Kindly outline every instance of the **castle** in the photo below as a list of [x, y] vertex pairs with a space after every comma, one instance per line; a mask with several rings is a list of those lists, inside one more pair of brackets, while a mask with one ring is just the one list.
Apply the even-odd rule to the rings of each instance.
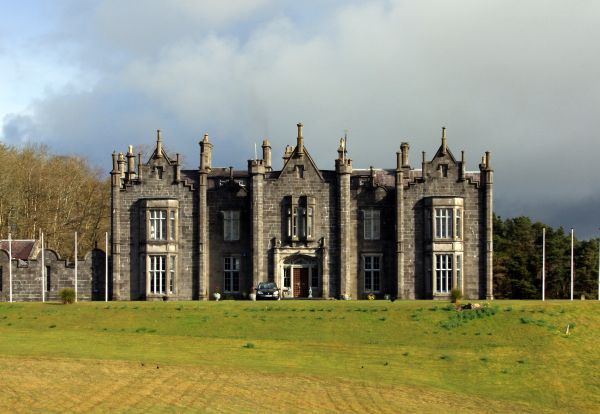
[[213, 145], [206, 134], [200, 143], [199, 169], [182, 170], [179, 153], [173, 157], [165, 151], [159, 130], [153, 153], [145, 164], [130, 146], [126, 154], [113, 153], [112, 184], [112, 297], [116, 300], [204, 300], [216, 292], [236, 298], [250, 292], [261, 281], [275, 281], [288, 298], [318, 297], [363, 299], [369, 295], [407, 299], [449, 298], [451, 288], [460, 288], [466, 298], [493, 298], [492, 261], [493, 172], [488, 151], [475, 171], [467, 171], [463, 151], [460, 160], [447, 147], [446, 131], [442, 129], [441, 145], [429, 162], [424, 152], [420, 170], [409, 166], [409, 144], [402, 143], [393, 169], [354, 169], [344, 139], [340, 140], [334, 170], [320, 170], [305, 146], [302, 124], [297, 124], [296, 147], [286, 146], [283, 158], [283, 168], [273, 169], [271, 145], [267, 139], [262, 143], [262, 159], [249, 160], [245, 171], [212, 166]]

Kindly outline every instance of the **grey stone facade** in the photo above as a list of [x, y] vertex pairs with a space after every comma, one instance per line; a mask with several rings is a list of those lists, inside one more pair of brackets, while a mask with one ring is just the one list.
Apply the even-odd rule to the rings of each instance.
[[200, 143], [200, 167], [196, 170], [182, 170], [178, 154], [173, 158], [165, 151], [159, 131], [154, 152], [145, 164], [130, 146], [128, 153], [113, 153], [112, 188], [112, 268], [113, 298], [117, 300], [176, 300], [209, 299], [216, 290], [227, 296], [238, 297], [250, 292], [261, 281], [276, 281], [288, 297], [363, 298], [370, 294], [408, 299], [447, 298], [452, 287], [459, 287], [467, 298], [492, 298], [492, 197], [493, 175], [488, 152], [483, 158], [478, 171], [467, 171], [464, 154], [457, 160], [447, 146], [444, 128], [441, 145], [431, 160], [427, 160], [424, 152], [421, 169], [413, 169], [408, 162], [409, 144], [402, 143], [393, 169], [354, 169], [343, 138], [340, 142], [334, 170], [321, 170], [315, 164], [304, 144], [302, 124], [298, 124], [296, 146], [285, 148], [282, 170], [273, 170], [270, 142], [264, 140], [262, 159], [250, 160], [246, 171], [212, 167], [212, 147], [207, 134]]

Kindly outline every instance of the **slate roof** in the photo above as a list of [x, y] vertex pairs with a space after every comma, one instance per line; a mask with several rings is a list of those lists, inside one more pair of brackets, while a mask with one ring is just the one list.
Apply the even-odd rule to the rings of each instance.
[[[12, 240], [11, 244], [12, 252], [12, 257], [17, 259], [24, 260], [28, 260], [32, 255], [37, 240]], [[8, 253], [9, 249], [9, 240], [0, 240], [0, 249], [6, 250]]]

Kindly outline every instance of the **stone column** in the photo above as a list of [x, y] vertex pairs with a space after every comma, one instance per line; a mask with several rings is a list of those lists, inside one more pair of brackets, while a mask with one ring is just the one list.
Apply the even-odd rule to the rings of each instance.
[[208, 134], [205, 134], [203, 139], [199, 144], [201, 149], [200, 158], [198, 193], [198, 289], [198, 300], [208, 300], [210, 296], [208, 274], [209, 255], [208, 220], [208, 205], [207, 201], [208, 175], [211, 169], [211, 161], [212, 145], [209, 141]]
[[322, 275], [321, 273], [322, 293], [322, 297], [327, 299], [330, 295], [330, 287], [329, 264], [329, 258], [328, 249], [324, 244], [321, 249], [321, 260], [322, 262], [321, 267]]
[[337, 182], [338, 192], [337, 207], [339, 239], [340, 287], [339, 295], [349, 294], [355, 297], [356, 293], [353, 288], [351, 277], [351, 262], [353, 255], [350, 250], [351, 242], [351, 221], [350, 212], [351, 208], [350, 185], [350, 177], [352, 170], [352, 160], [345, 158], [345, 150], [336, 161]]
[[407, 151], [402, 147], [402, 153], [397, 153], [396, 186], [396, 261], [397, 287], [397, 298], [401, 299], [405, 299], [404, 259], [404, 243], [403, 239], [404, 233], [404, 227], [403, 222], [404, 214], [403, 175], [402, 165], [407, 161]]
[[253, 286], [257, 286], [262, 279], [266, 280], [267, 272], [265, 264], [265, 250], [263, 232], [263, 204], [264, 192], [263, 190], [265, 169], [263, 160], [248, 160], [248, 166], [249, 174], [251, 177], [251, 209], [252, 231], [252, 280]]
[[273, 255], [273, 278], [274, 282], [279, 286], [277, 287], [283, 288], [283, 278], [280, 272], [279, 259], [280, 261], [280, 249], [277, 245], [277, 239], [275, 239], [273, 245], [272, 249]]
[[111, 244], [112, 266], [113, 300], [121, 300], [121, 288], [120, 255], [121, 249], [120, 230], [120, 198], [121, 176], [118, 166], [118, 160], [116, 152], [113, 152], [113, 168], [111, 172]]

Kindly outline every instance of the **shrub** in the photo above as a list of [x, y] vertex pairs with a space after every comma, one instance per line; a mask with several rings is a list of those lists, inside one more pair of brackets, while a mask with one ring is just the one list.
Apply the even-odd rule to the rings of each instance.
[[73, 288], [65, 288], [60, 291], [60, 297], [64, 305], [65, 304], [72, 304], [75, 300], [75, 292]]
[[453, 288], [450, 293], [451, 304], [452, 303], [456, 303], [462, 299], [462, 294], [461, 290], [457, 288]]

